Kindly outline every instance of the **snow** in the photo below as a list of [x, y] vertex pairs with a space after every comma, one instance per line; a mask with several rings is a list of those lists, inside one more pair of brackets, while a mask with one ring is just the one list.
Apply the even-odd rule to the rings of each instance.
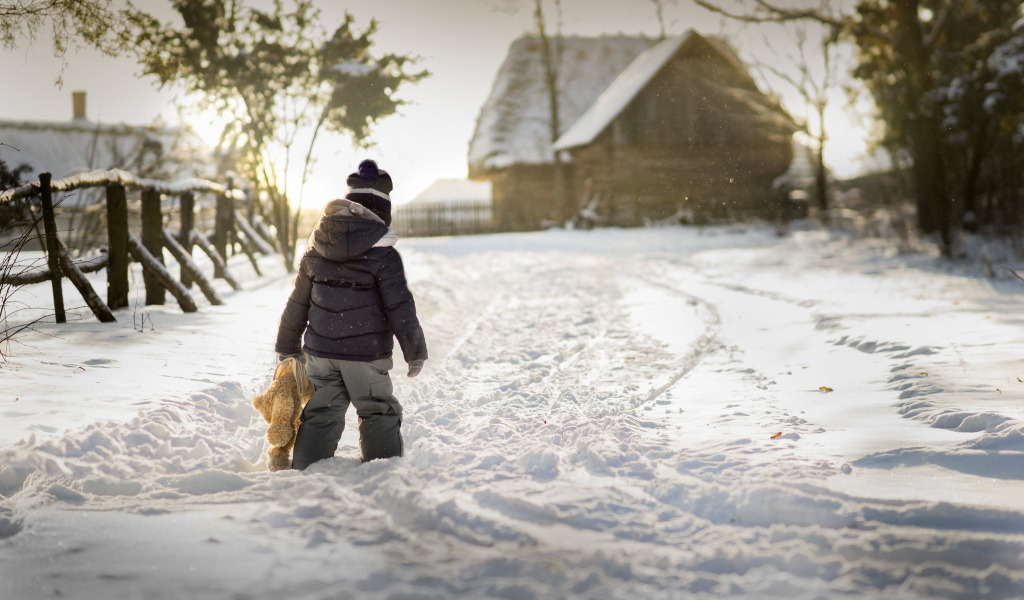
[[[5, 598], [439, 598], [1012, 598], [1024, 595], [1024, 365], [1024, 285], [1001, 264], [986, 278], [971, 263], [949, 264], [930, 251], [902, 255], [892, 245], [802, 225], [781, 236], [769, 227], [607, 229], [401, 240], [399, 244], [432, 354], [421, 376], [407, 379], [400, 358], [392, 375], [405, 412], [406, 457], [359, 464], [353, 414], [336, 457], [302, 472], [265, 470], [265, 425], [249, 402], [270, 380], [276, 324], [291, 281], [271, 257], [264, 259], [262, 280], [234, 256], [231, 269], [244, 285], [237, 292], [218, 282], [226, 303], [185, 315], [174, 306], [144, 307], [136, 291], [116, 324], [101, 324], [77, 308], [66, 325], [43, 323], [5, 348], [0, 397], [0, 595]], [[46, 284], [20, 290], [20, 301], [46, 303]]]
[[489, 205], [492, 198], [492, 181], [476, 181], [464, 179], [444, 178], [436, 180], [403, 206], [411, 206], [435, 203], [454, 202]]
[[378, 66], [373, 64], [368, 64], [353, 60], [347, 60], [331, 67], [330, 70], [344, 76], [355, 77], [363, 77], [374, 73], [378, 70]]

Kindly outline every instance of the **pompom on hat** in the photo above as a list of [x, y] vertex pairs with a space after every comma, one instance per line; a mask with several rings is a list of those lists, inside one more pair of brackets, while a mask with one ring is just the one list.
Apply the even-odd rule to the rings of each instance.
[[368, 209], [381, 218], [387, 226], [391, 225], [391, 201], [389, 195], [393, 188], [393, 183], [389, 174], [380, 168], [373, 159], [365, 159], [359, 163], [357, 171], [348, 175], [345, 182], [349, 187], [345, 197], [350, 200], [359, 204]]

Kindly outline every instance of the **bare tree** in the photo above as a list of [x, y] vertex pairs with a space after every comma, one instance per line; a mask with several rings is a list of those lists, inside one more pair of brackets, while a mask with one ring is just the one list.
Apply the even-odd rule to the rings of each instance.
[[[527, 2], [531, 9], [534, 26], [533, 34], [537, 36], [541, 51], [541, 65], [543, 72], [545, 90], [548, 98], [549, 115], [548, 122], [549, 139], [552, 146], [561, 134], [561, 118], [559, 90], [560, 86], [562, 46], [561, 29], [561, 17], [562, 13], [561, 0], [553, 0], [555, 19], [554, 35], [550, 31], [547, 12], [544, 7], [545, 0], [482, 0], [498, 10], [510, 13], [517, 13]], [[553, 151], [553, 172], [555, 200], [555, 217], [562, 222], [568, 221], [572, 211], [568, 201], [566, 169], [559, 152]]]
[[[554, 39], [549, 35], [542, 0], [534, 0], [534, 18], [541, 47], [546, 89], [549, 101], [549, 121], [550, 141], [553, 146], [561, 132], [559, 100], [560, 69], [562, 53], [561, 36], [561, 0], [554, 0], [556, 19], [556, 27]], [[556, 150], [553, 155], [555, 198], [559, 218], [564, 224], [571, 216], [571, 209], [568, 204], [566, 185], [565, 166], [561, 158], [561, 153]]]
[[830, 134], [825, 117], [831, 94], [836, 91], [839, 79], [836, 63], [837, 46], [839, 41], [836, 29], [829, 26], [817, 27], [813, 24], [802, 22], [787, 25], [794, 38], [796, 55], [792, 61], [796, 71], [786, 70], [769, 61], [758, 61], [754, 66], [770, 74], [793, 89], [813, 114], [813, 123], [806, 121], [803, 125], [805, 132], [815, 140], [815, 162], [814, 166], [815, 196], [822, 220], [828, 222], [829, 196], [828, 170], [825, 161], [825, 151]]
[[676, 4], [679, 0], [649, 0], [654, 5], [656, 17], [659, 25], [659, 39], [663, 40], [667, 38], [667, 31], [665, 19], [665, 9], [667, 4]]
[[[958, 2], [954, 0], [937, 0], [928, 4], [937, 6], [937, 11], [927, 10], [926, 0], [849, 0], [835, 13], [827, 12], [821, 7], [790, 7], [781, 5], [781, 0], [742, 0], [740, 9], [724, 9], [718, 0], [692, 0], [695, 4], [713, 12], [747, 23], [787, 23], [809, 20], [831, 27], [854, 40], [860, 51], [861, 64], [854, 73], [867, 82], [881, 111], [892, 142], [906, 149], [913, 160], [912, 171], [916, 192], [918, 226], [924, 233], [939, 233], [942, 252], [948, 256], [952, 249], [952, 200], [949, 190], [939, 115], [935, 113], [933, 98], [937, 83], [932, 54], [942, 40]], [[922, 18], [927, 11], [930, 18]]]
[[[4, 361], [8, 353], [9, 344], [18, 334], [30, 329], [45, 317], [40, 316], [24, 322], [17, 322], [11, 318], [26, 307], [20, 305], [13, 299], [16, 286], [9, 282], [9, 278], [27, 267], [20, 259], [22, 252], [30, 241], [36, 239], [37, 233], [38, 217], [32, 213], [29, 199], [20, 199], [0, 204], [0, 362]], [[20, 185], [21, 174], [31, 171], [31, 166], [21, 165], [11, 171], [4, 162], [0, 160], [0, 191]]]

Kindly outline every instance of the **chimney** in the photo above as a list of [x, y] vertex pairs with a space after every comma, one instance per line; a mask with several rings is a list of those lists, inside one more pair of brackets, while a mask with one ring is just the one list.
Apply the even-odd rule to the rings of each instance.
[[82, 120], [86, 119], [86, 91], [72, 91], [73, 103], [73, 119], [77, 120], [81, 119]]

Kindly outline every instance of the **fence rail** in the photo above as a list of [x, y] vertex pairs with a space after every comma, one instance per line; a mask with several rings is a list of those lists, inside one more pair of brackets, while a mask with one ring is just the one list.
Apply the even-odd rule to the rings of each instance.
[[[121, 169], [92, 171], [53, 181], [49, 173], [41, 173], [38, 181], [0, 192], [0, 204], [38, 195], [42, 203], [47, 267], [6, 275], [0, 282], [7, 285], [22, 285], [50, 280], [53, 289], [55, 317], [58, 324], [66, 321], [61, 279], [67, 276], [79, 291], [98, 319], [105, 322], [115, 320], [111, 309], [128, 307], [128, 272], [130, 256], [143, 265], [147, 304], [164, 304], [166, 291], [170, 291], [184, 312], [194, 312], [197, 308], [189, 290], [194, 281], [213, 305], [223, 302], [210, 282], [191, 260], [192, 249], [197, 246], [209, 256], [214, 265], [214, 277], [223, 279], [236, 290], [239, 282], [228, 272], [226, 262], [227, 252], [237, 241], [260, 276], [255, 253], [269, 254], [275, 252], [275, 240], [258, 219], [247, 221], [234, 206], [235, 200], [247, 200], [247, 194], [231, 185], [196, 178], [175, 182], [142, 178]], [[105, 187], [107, 227], [107, 254], [98, 266], [91, 261], [72, 261], [58, 233], [52, 197], [53, 192]], [[197, 193], [216, 193], [213, 242], [195, 228], [194, 199]], [[160, 199], [165, 196], [179, 196], [181, 229], [176, 233], [165, 229]], [[127, 189], [141, 189], [141, 235], [137, 236], [129, 228]], [[105, 305], [82, 273], [107, 268], [107, 299]], [[174, 256], [181, 268], [180, 280], [176, 280], [164, 267], [163, 252], [164, 247]]]
[[[160, 180], [139, 177], [129, 172], [118, 169], [95, 170], [78, 174], [50, 182], [50, 190], [65, 192], [85, 188], [98, 187], [119, 184], [126, 188], [150, 190], [166, 195], [180, 195], [190, 192], [203, 192], [227, 195], [234, 199], [245, 199], [244, 192], [226, 185], [204, 179], [192, 178], [176, 182], [167, 182]], [[42, 175], [39, 181], [0, 192], [0, 203], [9, 202], [17, 199], [34, 196], [41, 193]]]

